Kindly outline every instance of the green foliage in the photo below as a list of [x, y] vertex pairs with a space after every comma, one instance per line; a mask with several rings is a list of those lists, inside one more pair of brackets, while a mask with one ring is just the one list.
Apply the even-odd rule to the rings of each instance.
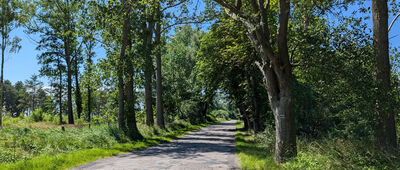
[[34, 122], [36, 122], [43, 121], [44, 117], [42, 109], [40, 109], [42, 108], [38, 109], [32, 112], [32, 116], [31, 116]]
[[189, 25], [183, 25], [185, 26], [175, 28], [175, 34], [166, 45], [166, 54], [162, 57], [164, 100], [165, 112], [168, 113], [167, 121], [170, 122], [177, 119], [182, 119], [189, 120], [193, 123], [198, 123], [202, 121], [201, 108], [200, 104], [202, 96], [200, 82], [195, 78], [198, 76], [198, 72], [195, 68], [197, 60], [195, 57], [200, 46], [200, 40], [203, 36], [204, 32], [193, 28]]
[[215, 118], [219, 118], [225, 120], [227, 120], [231, 118], [231, 116], [229, 112], [225, 110], [214, 110], [209, 114]]

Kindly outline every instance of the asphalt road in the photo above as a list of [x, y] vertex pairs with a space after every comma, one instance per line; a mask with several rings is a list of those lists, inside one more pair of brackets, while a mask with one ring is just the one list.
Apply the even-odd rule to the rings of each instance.
[[197, 131], [189, 133], [178, 139], [142, 150], [118, 155], [113, 157], [97, 160], [90, 163], [73, 168], [74, 169], [116, 169], [120, 170], [125, 169], [151, 170], [152, 169], [191, 170], [214, 170], [239, 169], [235, 152], [234, 136], [235, 134], [235, 120], [233, 120], [205, 127]]

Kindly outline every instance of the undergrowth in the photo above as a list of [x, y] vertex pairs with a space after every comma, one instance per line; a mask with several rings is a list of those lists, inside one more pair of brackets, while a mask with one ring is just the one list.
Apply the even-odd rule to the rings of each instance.
[[66, 128], [64, 132], [60, 127], [56, 129], [46, 128], [8, 127], [0, 129], [0, 169], [63, 169], [72, 167], [98, 159], [114, 155], [125, 152], [141, 149], [174, 139], [190, 131], [196, 130], [209, 124], [193, 125], [187, 122], [181, 121], [176, 121], [168, 125], [166, 129], [162, 129], [155, 127], [149, 127], [138, 123], [138, 127], [145, 139], [138, 141], [129, 139], [116, 125], [102, 125], [89, 127], [75, 128]]
[[400, 151], [394, 151], [391, 155], [379, 153], [375, 150], [371, 140], [342, 139], [338, 138], [328, 138], [316, 139], [298, 138], [297, 143], [298, 153], [297, 157], [292, 159], [285, 163], [278, 165], [273, 161], [274, 151], [274, 134], [271, 128], [262, 133], [256, 135], [241, 130], [244, 126], [238, 122], [235, 140], [236, 145], [237, 155], [240, 161], [240, 165], [242, 169], [325, 169], [400, 169]]

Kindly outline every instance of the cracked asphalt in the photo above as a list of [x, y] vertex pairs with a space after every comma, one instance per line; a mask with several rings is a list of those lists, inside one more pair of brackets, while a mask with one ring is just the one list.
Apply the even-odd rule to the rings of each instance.
[[105, 169], [109, 170], [113, 169], [124, 170], [150, 170], [154, 169], [189, 170], [216, 170], [239, 169], [237, 159], [235, 153], [235, 146], [234, 141], [236, 120], [232, 120], [208, 126], [194, 132], [191, 132], [177, 139], [142, 150], [130, 152], [107, 158], [101, 159], [73, 168], [74, 169]]

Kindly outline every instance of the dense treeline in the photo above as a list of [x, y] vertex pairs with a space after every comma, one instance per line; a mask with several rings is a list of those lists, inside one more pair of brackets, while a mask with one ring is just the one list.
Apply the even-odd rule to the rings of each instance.
[[[383, 153], [398, 155], [397, 142], [399, 101], [398, 53], [395, 47], [389, 49], [388, 26], [389, 15], [398, 13], [399, 9], [395, 1], [373, 0], [368, 7], [361, 1], [322, 0], [312, 1], [283, 0], [233, 1], [218, 0], [203, 2], [202, 12], [196, 12], [199, 3], [183, 0], [131, 0], [111, 1], [59, 0], [3, 0], [1, 6], [2, 63], [0, 83], [2, 91], [0, 100], [4, 111], [0, 115], [0, 126], [4, 115], [7, 119], [3, 122], [13, 122], [10, 117], [31, 117], [35, 121], [46, 121], [61, 124], [118, 124], [118, 128], [132, 140], [143, 139], [138, 123], [165, 129], [166, 125], [178, 120], [185, 120], [197, 124], [220, 118], [238, 118], [244, 121], [244, 129], [259, 134], [269, 134], [268, 138], [274, 138], [274, 160], [278, 163], [286, 162], [298, 154], [298, 139], [340, 139], [366, 141]], [[3, 80], [4, 54], [19, 52], [21, 38], [8, 36], [12, 30], [20, 27], [29, 34], [38, 36], [36, 49], [41, 53], [36, 56], [41, 67], [39, 74], [49, 80], [48, 86], [41, 83], [35, 74], [29, 81], [13, 83]], [[341, 13], [356, 5], [355, 15], [346, 16]], [[96, 48], [104, 48], [105, 56], [96, 53]], [[207, 31], [197, 28], [196, 24], [210, 27]], [[370, 18], [374, 19], [371, 27], [365, 22]]]

